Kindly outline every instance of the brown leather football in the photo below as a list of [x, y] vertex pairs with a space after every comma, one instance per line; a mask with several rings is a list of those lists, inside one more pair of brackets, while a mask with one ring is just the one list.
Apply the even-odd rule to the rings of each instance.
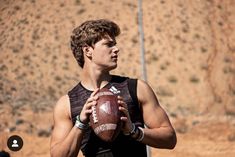
[[91, 127], [94, 131], [97, 136], [104, 141], [108, 142], [112, 142], [117, 136], [119, 133], [121, 129], [121, 124], [120, 115], [119, 106], [117, 100], [117, 96], [110, 91], [110, 90], [106, 88], [101, 88], [96, 95], [98, 95], [97, 105], [93, 106], [92, 109], [92, 113], [90, 116], [90, 123]]

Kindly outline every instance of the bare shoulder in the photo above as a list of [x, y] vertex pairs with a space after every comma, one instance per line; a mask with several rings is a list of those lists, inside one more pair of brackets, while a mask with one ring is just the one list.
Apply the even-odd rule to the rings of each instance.
[[71, 118], [70, 109], [70, 105], [69, 96], [67, 95], [65, 95], [61, 97], [57, 102], [54, 108], [54, 118], [58, 116], [61, 117], [61, 116], [64, 117]]
[[148, 126], [150, 128], [156, 128], [166, 124], [169, 126], [170, 126], [170, 124], [167, 116], [165, 112], [159, 103], [157, 97], [152, 89], [146, 82], [142, 80], [138, 80], [137, 89], [137, 94], [140, 105], [141, 109], [142, 108], [144, 120], [147, 127]]
[[148, 83], [142, 80], [138, 80], [137, 85], [137, 96], [140, 103], [143, 104], [147, 103], [147, 101], [154, 101], [154, 104], [157, 105], [158, 105], [157, 97], [156, 96], [153, 90]]
[[68, 95], [64, 95], [58, 100], [54, 108], [53, 118], [54, 120], [54, 124], [53, 131], [51, 137], [51, 148], [59, 142], [63, 140], [69, 132], [71, 130], [72, 126], [70, 110], [70, 103]]

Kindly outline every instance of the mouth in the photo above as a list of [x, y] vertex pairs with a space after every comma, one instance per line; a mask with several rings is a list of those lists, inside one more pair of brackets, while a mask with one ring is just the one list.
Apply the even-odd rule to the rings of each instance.
[[116, 55], [111, 57], [113, 61], [114, 60], [117, 61], [118, 60], [118, 56]]

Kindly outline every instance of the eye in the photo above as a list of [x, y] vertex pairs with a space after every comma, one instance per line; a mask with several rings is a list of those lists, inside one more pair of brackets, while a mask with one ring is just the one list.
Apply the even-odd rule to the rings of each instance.
[[116, 45], [116, 42], [109, 42], [105, 44], [109, 47], [112, 47]]

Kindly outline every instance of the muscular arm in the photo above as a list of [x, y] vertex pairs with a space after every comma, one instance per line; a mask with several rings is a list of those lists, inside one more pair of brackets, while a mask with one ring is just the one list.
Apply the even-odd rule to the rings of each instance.
[[52, 133], [51, 142], [51, 157], [77, 157], [79, 151], [82, 138], [83, 134], [83, 131], [73, 126], [70, 116], [70, 104], [69, 100], [68, 95], [66, 95], [61, 98], [57, 103], [54, 110], [54, 128]]
[[138, 80], [137, 90], [137, 94], [139, 101], [140, 105], [142, 108], [144, 121], [147, 128], [144, 129], [145, 134], [144, 138], [142, 142], [153, 147], [157, 148], [161, 148], [172, 149], [175, 147], [176, 143], [176, 135], [174, 130], [166, 113], [160, 105], [158, 101], [156, 96], [150, 86], [146, 83], [144, 81]]

